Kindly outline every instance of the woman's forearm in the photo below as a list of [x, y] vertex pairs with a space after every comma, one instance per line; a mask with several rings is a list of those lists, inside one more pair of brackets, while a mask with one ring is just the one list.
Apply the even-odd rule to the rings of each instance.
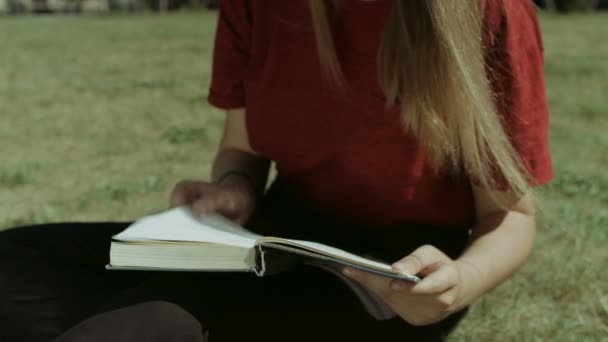
[[535, 236], [535, 219], [534, 214], [518, 211], [510, 211], [506, 213], [491, 215], [484, 218], [474, 227], [470, 245], [461, 257], [456, 260], [460, 268], [464, 290], [461, 297], [462, 306], [466, 306], [482, 295], [500, 284], [510, 276], [525, 263], [531, 253]]
[[211, 179], [213, 182], [232, 183], [249, 186], [254, 193], [259, 195], [264, 192], [268, 176], [270, 161], [254, 151], [250, 144], [246, 124], [246, 108], [227, 110], [226, 115], [226, 119], [222, 137], [212, 170]]

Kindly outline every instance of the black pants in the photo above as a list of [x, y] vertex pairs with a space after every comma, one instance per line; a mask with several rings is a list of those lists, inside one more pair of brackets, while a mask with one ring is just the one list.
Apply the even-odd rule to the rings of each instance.
[[[0, 342], [57, 341], [201, 341], [207, 332], [210, 341], [386, 341], [392, 340], [441, 341], [463, 316], [457, 314], [438, 324], [424, 327], [414, 327], [397, 318], [386, 321], [377, 321], [369, 315], [348, 288], [333, 275], [319, 269], [303, 266], [281, 274], [260, 278], [250, 274], [145, 272], [107, 271], [103, 268], [108, 262], [108, 252], [111, 236], [124, 229], [128, 223], [65, 223], [26, 227], [0, 232]], [[401, 257], [422, 243], [432, 243], [452, 254], [460, 252], [466, 238], [426, 235], [416, 238], [410, 232], [408, 240], [403, 237]], [[389, 245], [368, 237], [365, 246], [380, 246], [379, 250], [390, 251]], [[310, 229], [303, 237], [319, 234], [330, 237], [326, 229]], [[333, 241], [322, 241], [339, 245], [345, 238], [343, 230]], [[281, 215], [293, 218], [296, 213], [283, 210]], [[357, 229], [352, 228], [352, 241], [356, 241]], [[299, 221], [310, 228], [310, 218]], [[348, 242], [346, 248], [356, 249], [357, 245]], [[263, 214], [268, 205], [257, 211]]]

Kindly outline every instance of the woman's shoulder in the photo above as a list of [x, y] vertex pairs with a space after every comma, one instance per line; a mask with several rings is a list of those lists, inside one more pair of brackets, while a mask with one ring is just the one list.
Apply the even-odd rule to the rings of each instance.
[[536, 41], [540, 41], [540, 34], [538, 18], [535, 5], [532, 0], [482, 0], [482, 5], [483, 23], [487, 41], [493, 46], [502, 39], [504, 39], [504, 35], [517, 36], [523, 40]]
[[484, 14], [484, 19], [486, 22], [499, 23], [504, 20], [513, 19], [521, 19], [520, 16], [532, 16], [536, 17], [536, 7], [532, 0], [482, 0], [482, 10]]

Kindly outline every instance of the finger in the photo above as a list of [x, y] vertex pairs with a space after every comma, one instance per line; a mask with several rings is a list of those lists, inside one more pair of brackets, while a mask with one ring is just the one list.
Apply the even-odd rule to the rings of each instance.
[[179, 182], [174, 188], [171, 194], [170, 199], [170, 207], [176, 207], [190, 205], [196, 198], [200, 191], [200, 186], [197, 182], [188, 180], [184, 180]]
[[216, 206], [215, 210], [219, 213], [225, 216], [229, 217], [233, 217], [238, 214], [239, 208], [237, 200], [234, 196], [223, 193], [224, 194], [218, 194], [216, 198]]
[[212, 207], [208, 210], [219, 214], [229, 219], [234, 220], [238, 218], [242, 213], [242, 208], [238, 204], [238, 200], [232, 195], [221, 191], [217, 191], [209, 194], [205, 194], [204, 198], [205, 197], [209, 197], [212, 203]]
[[201, 216], [206, 215], [214, 211], [217, 206], [216, 202], [216, 198], [213, 196], [204, 196], [195, 201], [191, 206], [191, 209], [194, 214]]
[[192, 209], [195, 214], [204, 215], [213, 212], [220, 214], [228, 218], [233, 219], [238, 214], [238, 210], [236, 201], [233, 197], [217, 191], [211, 191], [206, 193], [192, 204]]
[[170, 198], [170, 207], [172, 208], [186, 205], [186, 195], [183, 190], [182, 191], [179, 184], [174, 187], [174, 188], [171, 193]]
[[411, 282], [408, 282], [396, 279], [393, 279], [391, 282], [390, 287], [392, 291], [399, 292], [410, 292], [411, 290], [416, 284]]
[[423, 280], [411, 289], [410, 293], [416, 295], [434, 295], [441, 294], [453, 288], [458, 285], [459, 279], [458, 270], [453, 265], [450, 264], [440, 267], [435, 271], [426, 276]]
[[394, 271], [412, 275], [416, 275], [428, 269], [431, 269], [438, 266], [443, 263], [451, 261], [451, 259], [442, 252], [433, 246], [429, 245], [425, 245], [417, 249], [409, 255], [392, 265]]

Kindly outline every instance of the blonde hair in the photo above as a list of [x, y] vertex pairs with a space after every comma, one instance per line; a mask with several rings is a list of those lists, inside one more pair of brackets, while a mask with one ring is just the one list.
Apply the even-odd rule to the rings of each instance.
[[[464, 171], [471, 179], [484, 188], [507, 190], [519, 198], [530, 191], [527, 173], [503, 128], [494, 103], [483, 56], [482, 39], [481, 0], [395, 0], [385, 27], [378, 57], [379, 78], [386, 98], [387, 106], [401, 105], [403, 127], [415, 134], [420, 144], [428, 150], [429, 162], [438, 171], [448, 170], [453, 173]], [[321, 64], [330, 78], [338, 84], [345, 84], [332, 33], [332, 20], [339, 14], [340, 0], [309, 0]], [[504, 196], [496, 195], [496, 203], [506, 205]], [[496, 181], [504, 178], [505, 185]]]

